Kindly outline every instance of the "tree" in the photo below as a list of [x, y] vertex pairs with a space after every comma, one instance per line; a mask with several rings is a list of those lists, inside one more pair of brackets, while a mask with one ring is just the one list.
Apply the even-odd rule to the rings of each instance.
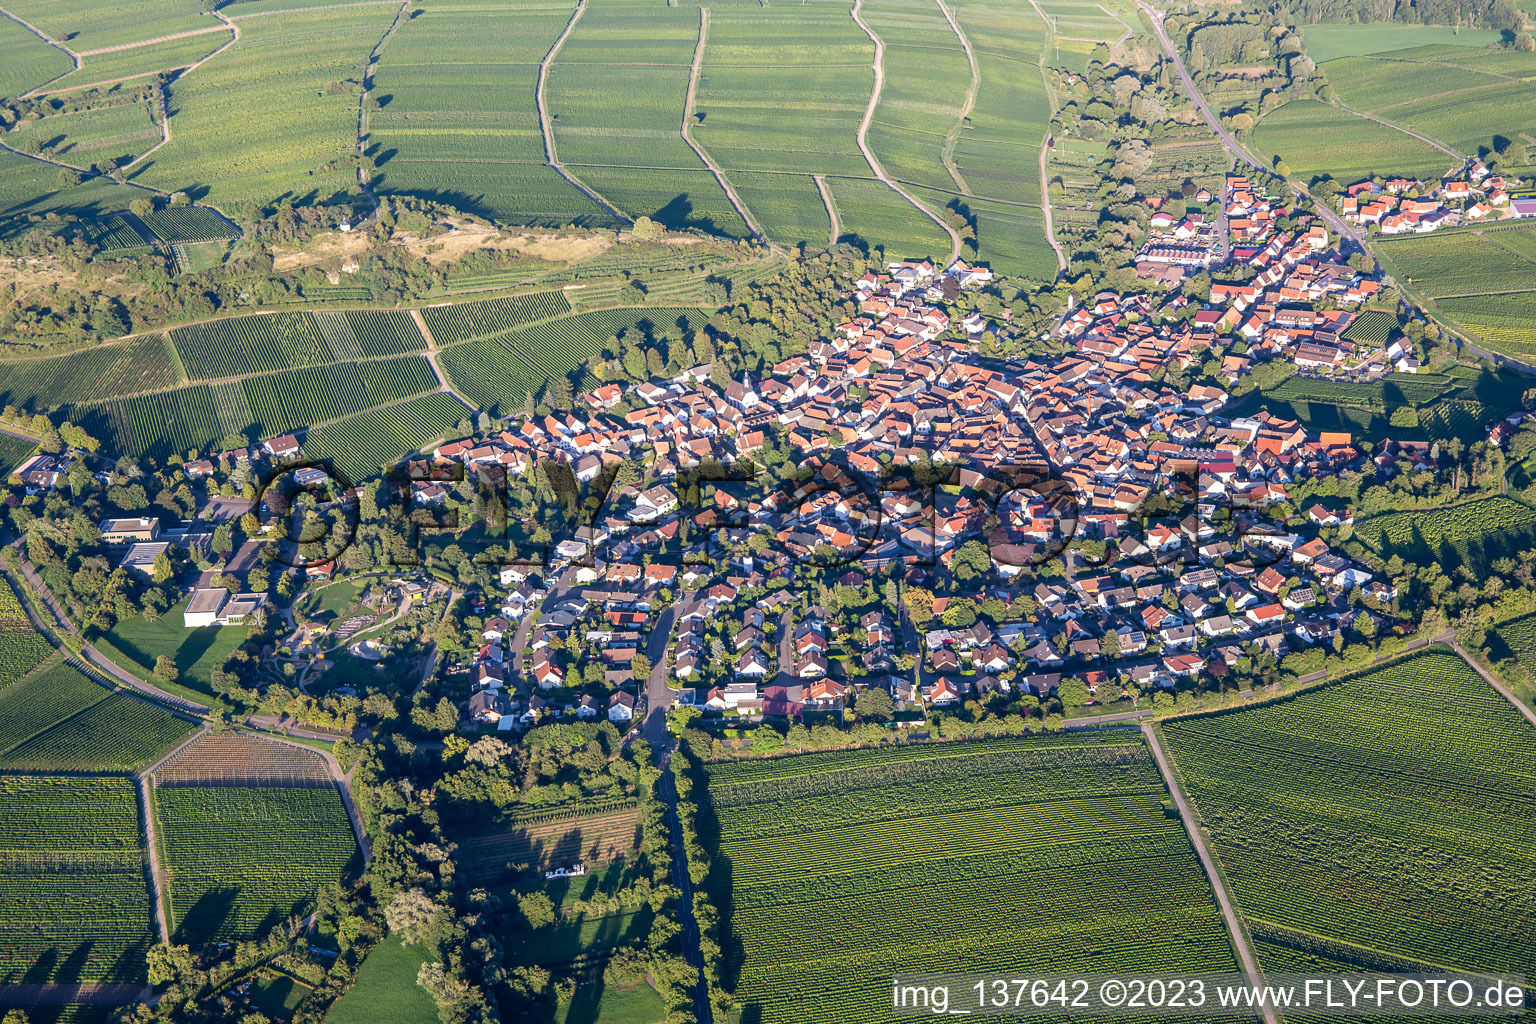
[[156, 678], [165, 683], [174, 683], [180, 674], [173, 658], [163, 654], [157, 657], [153, 673]]
[[1536, 40], [1529, 33], [1522, 33], [1517, 36], [1516, 43], [1516, 47], [1519, 51], [1529, 53], [1536, 52]]
[[142, 219], [146, 218], [152, 214], [154, 209], [154, 205], [151, 199], [143, 197], [133, 199], [129, 203], [129, 208], [135, 217]]
[[1064, 707], [1071, 708], [1083, 707], [1088, 702], [1089, 694], [1087, 685], [1079, 679], [1073, 678], [1065, 678], [1059, 684], [1057, 694]]
[[855, 701], [855, 709], [859, 716], [865, 720], [882, 722], [889, 721], [896, 711], [893, 700], [884, 689], [877, 687], [869, 687], [858, 694]]
[[520, 912], [530, 928], [540, 928], [554, 923], [556, 919], [553, 904], [544, 892], [535, 892], [521, 897], [518, 902]]
[[634, 237], [641, 240], [658, 238], [664, 231], [664, 227], [643, 214], [635, 220], [631, 232]]
[[390, 933], [399, 937], [404, 945], [412, 945], [423, 938], [444, 908], [434, 900], [420, 887], [397, 893], [384, 910], [386, 921]]
[[184, 945], [164, 946], [156, 945], [150, 947], [147, 957], [149, 985], [156, 986], [177, 982], [195, 972], [195, 961], [188, 947]]
[[163, 584], [172, 578], [174, 574], [174, 564], [166, 551], [162, 551], [155, 556], [152, 567], [152, 581], [157, 584]]

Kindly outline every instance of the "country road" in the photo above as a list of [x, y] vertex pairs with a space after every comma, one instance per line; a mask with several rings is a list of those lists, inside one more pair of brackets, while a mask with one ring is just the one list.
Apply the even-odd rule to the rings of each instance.
[[[1142, 732], [1163, 776], [1216, 897], [1226, 923], [1238, 960], [1250, 984], [1259, 987], [1262, 978], [1244, 928], [1237, 915], [1213, 856], [1207, 846], [1198, 821], [1190, 807], [1177, 777], [1153, 726], [1143, 723]], [[1266, 1024], [1279, 1024], [1274, 1008], [1267, 1003], [1261, 1009]]]
[[851, 10], [851, 18], [873, 43], [875, 50], [872, 68], [875, 76], [875, 84], [857, 133], [857, 144], [874, 176], [902, 197], [941, 228], [950, 237], [952, 248], [946, 267], [960, 258], [962, 244], [958, 232], [945, 220], [922, 205], [887, 174], [869, 146], [867, 140], [868, 130], [882, 93], [884, 82], [884, 43], [870, 28], [862, 17], [863, 0], [855, 0]]

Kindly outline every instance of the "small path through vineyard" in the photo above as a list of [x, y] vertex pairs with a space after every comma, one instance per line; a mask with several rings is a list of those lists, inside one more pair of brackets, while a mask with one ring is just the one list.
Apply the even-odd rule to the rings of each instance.
[[972, 45], [944, 0], [934, 0], [962, 46], [968, 61], [971, 79], [962, 107], [946, 136], [941, 152], [941, 161], [963, 195], [972, 195], [954, 160], [954, 153], [960, 132], [973, 110], [980, 85], [979, 66]]
[[[1161, 745], [1160, 738], [1153, 726], [1144, 723], [1141, 728], [1175, 804], [1214, 893], [1228, 929], [1232, 944], [1240, 965], [1250, 984], [1259, 988], [1262, 979], [1244, 927], [1238, 917], [1214, 858], [1207, 846], [1200, 824], [1189, 804], [1171, 764]], [[1266, 1024], [1279, 1024], [1275, 1009], [1266, 1001], [1262, 1007], [1262, 1014]]]
[[412, 309], [409, 313], [426, 342], [427, 347], [423, 353], [440, 384], [440, 391], [450, 394], [470, 411], [477, 413], [481, 411], [454, 388], [442, 370], [437, 360], [439, 350], [432, 334], [420, 310]]
[[[1064, 250], [1055, 236], [1052, 206], [1050, 197], [1047, 161], [1054, 139], [1048, 123], [1039, 152], [1039, 165], [1041, 198], [1040, 207], [1043, 218], [1043, 228], [1048, 243], [1055, 253], [1060, 273], [1068, 270], [1069, 262]], [[1048, 18], [1035, 0], [1031, 0], [1031, 5], [1046, 24], [1046, 31], [1039, 70], [1052, 113], [1060, 108], [1045, 63], [1045, 55], [1050, 49], [1054, 36], [1054, 21]]]
[[763, 232], [748, 209], [725, 178], [723, 172], [708, 153], [692, 139], [690, 131], [694, 110], [695, 95], [708, 34], [709, 8], [701, 6], [699, 35], [693, 57], [685, 100], [681, 132], [684, 140], [709, 169], [741, 218], [755, 237], [762, 238]]
[[818, 174], [813, 177], [829, 217], [829, 245], [835, 245], [841, 236], [841, 228], [838, 215], [829, 189], [823, 175]]
[[1453, 634], [1448, 633], [1437, 639], [1442, 639], [1495, 690], [1515, 707], [1532, 725], [1536, 727], [1536, 711], [1529, 705], [1521, 701], [1512, 691], [1465, 651], [1455, 639]]
[[566, 26], [539, 65], [536, 92], [536, 102], [547, 163], [569, 183], [594, 202], [625, 223], [632, 223], [631, 219], [616, 208], [599, 194], [566, 170], [558, 159], [552, 124], [546, 101], [546, 85], [551, 65], [583, 14], [586, 0], [579, 0]]
[[169, 34], [129, 43], [125, 43], [86, 51], [78, 51], [78, 57], [87, 57], [133, 49], [200, 35], [226, 31], [223, 26], [209, 26], [209, 27]]
[[872, 172], [876, 177], [940, 227], [950, 238], [952, 247], [946, 266], [959, 259], [962, 248], [961, 240], [956, 230], [944, 219], [931, 211], [900, 186], [887, 174], [869, 146], [867, 140], [868, 129], [882, 93], [884, 81], [883, 61], [884, 57], [884, 43], [870, 28], [862, 16], [863, 0], [856, 0], [850, 12], [853, 20], [873, 43], [875, 51], [872, 67], [875, 77], [875, 84], [857, 133], [857, 144]]

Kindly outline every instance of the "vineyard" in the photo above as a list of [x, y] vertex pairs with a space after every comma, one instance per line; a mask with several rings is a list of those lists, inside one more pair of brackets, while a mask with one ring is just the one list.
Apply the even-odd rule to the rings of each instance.
[[631, 855], [638, 847], [638, 811], [632, 804], [609, 812], [558, 817], [554, 820], [517, 823], [493, 831], [465, 837], [460, 841], [461, 848], [469, 855], [476, 884], [492, 884], [518, 872], [523, 864], [542, 869], [570, 866], [579, 862], [591, 868], [597, 863]]
[[158, 459], [192, 450], [209, 451], [224, 435], [213, 392], [208, 384], [67, 408], [65, 414], [100, 441], [106, 451], [119, 455], [148, 456]]
[[[1163, 782], [1137, 732], [1106, 730], [1036, 739], [833, 753], [708, 765], [708, 792], [716, 824], [704, 838], [716, 847], [715, 868], [708, 883], [728, 925], [726, 980], [748, 1012], [768, 1024], [792, 1021], [860, 1022], [888, 1019], [888, 978], [893, 971], [1233, 970], [1234, 961], [1213, 898], [1178, 820], [1163, 814]], [[1113, 875], [1113, 887], [1093, 885], [1091, 879]]]
[[7, 434], [0, 434], [0, 472], [7, 476], [23, 462], [37, 451], [37, 445], [30, 441]]
[[571, 305], [562, 292], [547, 291], [493, 300], [432, 307], [423, 310], [422, 314], [438, 346], [509, 332], [528, 323], [571, 313]]
[[287, 786], [315, 788], [334, 785], [331, 774], [322, 756], [314, 751], [248, 734], [209, 732], [199, 737], [157, 768], [153, 774], [153, 784], [158, 787], [230, 785], [239, 786]]
[[1536, 290], [1509, 293], [1440, 299], [1434, 304], [1454, 322], [1473, 334], [1491, 350], [1529, 362], [1536, 360]]
[[186, 206], [165, 208], [151, 213], [139, 220], [159, 239], [167, 244], [207, 242], [234, 238], [239, 231], [208, 208]]
[[1168, 723], [1166, 731], [1172, 754], [1214, 842], [1233, 894], [1253, 928], [1288, 929], [1381, 954], [1457, 969], [1520, 973], [1532, 968], [1529, 923], [1536, 915], [1536, 869], [1529, 852], [1536, 847], [1536, 733], [1457, 656], [1438, 648], [1369, 674], [1260, 708]]
[[135, 786], [128, 779], [75, 779], [0, 776], [0, 954], [0, 982], [144, 982], [146, 952], [154, 940]]
[[377, 406], [391, 403], [440, 388], [425, 357], [414, 356], [359, 364], [342, 363], [319, 367], [308, 367], [272, 375], [246, 378], [243, 382], [244, 407], [232, 402], [231, 414], [249, 413], [245, 424], [223, 423], [226, 432], [243, 432], [254, 427], [257, 437], [270, 437], [349, 416]]
[[257, 935], [311, 904], [319, 887], [339, 881], [358, 851], [340, 795], [335, 788], [189, 787], [175, 786], [152, 789], [168, 878], [174, 941], [192, 943]]
[[104, 345], [63, 356], [21, 360], [0, 361], [0, 402], [34, 410], [127, 394], [173, 387], [180, 382], [174, 353], [163, 335], [153, 335], [124, 342]]
[[364, 413], [309, 431], [304, 440], [304, 451], [312, 458], [333, 460], [335, 466], [355, 481], [377, 475], [380, 469], [418, 450], [429, 441], [446, 437], [458, 423], [471, 413], [450, 394], [437, 392], [407, 402]]
[[311, 313], [277, 313], [238, 317], [191, 325], [173, 330], [170, 334], [190, 379], [216, 379], [334, 362], [334, 358]]
[[695, 308], [627, 308], [592, 312], [539, 323], [500, 336], [455, 346], [440, 353], [440, 364], [457, 389], [480, 408], [505, 410], [521, 402], [524, 393], [537, 395], [554, 375], [567, 375], [605, 348], [620, 330], [637, 329], [656, 339], [684, 337], [703, 323], [705, 314]]
[[133, 771], [141, 768], [191, 733], [193, 725], [152, 703], [107, 689], [88, 680], [69, 663], [59, 662], [0, 691], [0, 769], [58, 772]]
[[1440, 509], [1396, 512], [1372, 517], [1357, 524], [1355, 534], [1384, 558], [1397, 554], [1419, 563], [1438, 562], [1449, 571], [1456, 565], [1467, 564], [1478, 570], [1486, 570], [1494, 559], [1536, 545], [1536, 510], [1512, 499], [1500, 496]]
[[[53, 645], [34, 629], [16, 594], [7, 582], [0, 580], [0, 701], [3, 701], [4, 688], [27, 674], [53, 652]], [[4, 730], [4, 723], [0, 721], [0, 730]]]
[[1375, 345], [1385, 345], [1393, 335], [1401, 331], [1401, 321], [1397, 314], [1381, 310], [1366, 310], [1358, 315], [1347, 327], [1343, 336], [1353, 340]]

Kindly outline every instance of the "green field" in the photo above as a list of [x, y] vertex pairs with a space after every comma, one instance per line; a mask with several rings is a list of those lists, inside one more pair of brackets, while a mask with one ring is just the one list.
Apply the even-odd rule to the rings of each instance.
[[89, 0], [7, 0], [6, 9], [56, 39], [65, 40], [74, 51], [81, 52], [138, 42], [161, 36], [205, 28], [217, 23], [203, 12], [204, 8], [198, 0], [114, 0], [110, 4]]
[[193, 725], [150, 702], [110, 690], [87, 679], [77, 668], [60, 660], [6, 687], [0, 695], [0, 768], [25, 771], [128, 771], [142, 768], [191, 732]]
[[257, 936], [310, 904], [320, 886], [338, 881], [359, 852], [339, 794], [333, 787], [314, 788], [202, 787], [160, 786], [152, 790], [164, 858], [175, 941], [195, 943], [216, 939]]
[[851, 241], [871, 248], [881, 247], [888, 259], [929, 258], [937, 262], [946, 261], [951, 245], [948, 235], [930, 218], [882, 182], [864, 178], [827, 178], [826, 182], [838, 214], [842, 235], [839, 241]]
[[378, 5], [332, 10], [312, 10], [247, 17], [241, 24], [241, 39], [228, 50], [169, 87], [173, 141], [136, 168], [133, 179], [166, 190], [205, 190], [209, 203], [234, 207], [249, 202], [268, 204], [285, 195], [297, 202], [329, 199], [356, 184], [357, 91], [340, 83], [361, 81], [366, 58], [394, 18], [394, 8]]
[[104, 638], [111, 645], [104, 651], [135, 673], [151, 673], [159, 656], [168, 654], [176, 661], [179, 684], [203, 696], [213, 695], [210, 682], [212, 671], [223, 667], [231, 655], [249, 635], [249, 627], [240, 625], [187, 629], [183, 624], [183, 613], [190, 598], [184, 598], [165, 612], [159, 620], [152, 622], [139, 616], [120, 621]]
[[[1041, 739], [852, 751], [707, 765], [708, 799], [718, 826], [703, 838], [715, 851], [710, 887], [725, 921], [726, 981], [753, 1019], [765, 1023], [888, 1020], [891, 971], [1233, 970], [1233, 957], [1219, 914], [1181, 822], [1163, 812], [1165, 786], [1138, 732], [1109, 730]], [[1113, 910], [1107, 913], [1103, 888], [1089, 880], [1114, 876]]]
[[44, 117], [28, 123], [19, 131], [8, 133], [7, 143], [17, 147], [30, 141], [48, 149], [56, 160], [82, 167], [89, 167], [96, 162], [110, 158], [121, 164], [127, 163], [161, 138], [161, 131], [152, 116], [148, 100], [135, 103], [122, 103]]
[[[1475, 154], [1492, 146], [1496, 137], [1518, 141], [1536, 128], [1536, 56], [1511, 49], [1484, 50], [1460, 45], [1422, 45], [1364, 57], [1344, 57], [1319, 66], [1346, 106], [1387, 119], [1439, 141], [1458, 153]], [[1443, 173], [1456, 161], [1442, 153], [1439, 166], [1431, 175]]]
[[303, 441], [305, 454], [314, 459], [334, 459], [334, 465], [355, 482], [377, 475], [381, 468], [417, 451], [431, 441], [446, 438], [456, 424], [472, 414], [450, 394], [435, 392], [410, 401], [359, 414], [309, 431]]
[[1252, 131], [1251, 144], [1260, 157], [1278, 156], [1285, 160], [1294, 176], [1309, 182], [1328, 175], [1342, 182], [1352, 182], [1373, 174], [1437, 178], [1449, 168], [1453, 159], [1424, 142], [1395, 129], [1313, 100], [1296, 100], [1278, 108], [1259, 120]]
[[863, 19], [884, 43], [885, 85], [868, 132], [868, 141], [887, 174], [900, 181], [953, 192], [959, 187], [942, 160], [948, 133], [958, 134], [960, 116], [971, 81], [970, 67], [960, 41], [936, 5], [918, 0], [871, 0], [863, 5]]
[[231, 36], [228, 29], [82, 57], [82, 66], [53, 85], [54, 89], [81, 88], [95, 84], [151, 75], [155, 73], [189, 66], [230, 41]]
[[1536, 290], [1536, 227], [1525, 226], [1485, 231], [1438, 232], [1424, 236], [1381, 239], [1377, 243], [1379, 250], [1417, 290], [1434, 299], [1447, 297]]
[[540, 323], [481, 340], [453, 346], [439, 353], [439, 364], [456, 389], [481, 408], [509, 412], [519, 407], [526, 392], [536, 398], [554, 374], [568, 375], [607, 346], [621, 329], [639, 329], [651, 338], [681, 338], [701, 326], [706, 312], [692, 308], [648, 307], [604, 310]]
[[0, 149], [0, 238], [10, 239], [23, 234], [52, 215], [65, 219], [93, 219], [126, 208], [129, 202], [144, 195], [143, 191], [93, 176], [72, 187], [61, 187], [58, 167]]
[[1494, 559], [1530, 546], [1536, 539], [1536, 510], [1507, 497], [1493, 497], [1441, 509], [1388, 513], [1360, 521], [1355, 528], [1355, 535], [1386, 558], [1395, 553], [1419, 563], [1437, 562], [1448, 570], [1456, 565], [1468, 564], [1484, 572]]
[[1490, 350], [1530, 362], [1536, 362], [1536, 292], [1523, 291], [1515, 293], [1440, 299], [1435, 304], [1452, 322], [1470, 332]]
[[73, 66], [69, 57], [59, 49], [49, 45], [22, 26], [8, 19], [0, 19], [0, 99], [14, 98], [53, 79], [70, 72]]
[[146, 949], [155, 941], [137, 796], [131, 780], [114, 778], [60, 778], [4, 776], [0, 778], [0, 981], [6, 984], [56, 982], [144, 982]]
[[414, 10], [385, 48], [374, 77], [373, 93], [382, 107], [369, 115], [368, 154], [380, 167], [382, 191], [434, 198], [469, 212], [516, 224], [614, 226], [616, 220], [547, 166], [534, 98], [539, 64], [570, 18], [575, 5], [554, 0], [536, 5], [500, 0], [469, 0], [463, 4]]
[[1536, 795], [1536, 732], [1453, 653], [1438, 648], [1374, 672], [1260, 708], [1171, 722], [1164, 726], [1174, 761], [1214, 843], [1227, 883], [1255, 934], [1335, 950], [1345, 959], [1371, 965], [1386, 956], [1449, 970], [1522, 973], [1533, 967], [1528, 924], [1536, 910]]
[[1500, 32], [1493, 30], [1420, 25], [1371, 23], [1367, 24], [1330, 24], [1308, 25], [1303, 28], [1307, 55], [1318, 64], [1344, 57], [1365, 56], [1414, 47], [1439, 44], [1478, 48], [1496, 45], [1500, 42]]
[[427, 992], [415, 983], [419, 968], [432, 957], [432, 951], [422, 944], [406, 948], [398, 938], [390, 937], [383, 940], [368, 953], [351, 988], [331, 1006], [325, 1018], [326, 1024], [418, 1024], [432, 1019], [436, 1012], [435, 1002]]

